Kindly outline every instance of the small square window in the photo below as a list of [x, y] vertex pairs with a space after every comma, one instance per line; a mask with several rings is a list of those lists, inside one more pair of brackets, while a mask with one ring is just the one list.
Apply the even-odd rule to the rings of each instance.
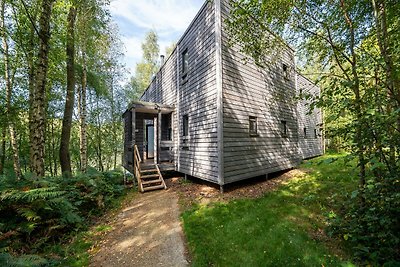
[[252, 136], [256, 136], [257, 134], [257, 117], [251, 116], [249, 116], [249, 134]]
[[189, 67], [189, 60], [188, 49], [185, 49], [182, 54], [182, 72], [182, 80], [185, 81], [187, 80], [187, 75]]
[[307, 128], [305, 128], [303, 129], [304, 133], [304, 137], [306, 140], [307, 136]]
[[183, 118], [183, 136], [188, 136], [189, 134], [189, 126], [188, 115], [184, 115]]
[[282, 137], [287, 137], [288, 133], [287, 126], [287, 122], [285, 121], [281, 121], [281, 131]]
[[289, 79], [289, 70], [288, 65], [284, 63], [283, 65], [282, 63], [282, 67], [283, 75], [285, 79]]

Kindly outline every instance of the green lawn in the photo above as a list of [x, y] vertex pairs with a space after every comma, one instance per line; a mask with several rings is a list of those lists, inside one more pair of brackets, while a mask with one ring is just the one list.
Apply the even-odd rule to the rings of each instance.
[[[328, 155], [304, 163], [300, 167], [302, 171], [292, 179], [278, 188], [278, 190], [267, 193], [263, 198], [237, 200], [227, 203], [216, 203], [205, 206], [198, 206], [188, 211], [183, 214], [184, 229], [193, 259], [193, 266], [353, 266], [344, 259], [344, 252], [338, 248], [340, 243], [327, 237], [322, 230], [326, 227], [326, 215], [333, 214], [340, 201], [340, 196], [347, 192], [352, 192], [356, 187], [357, 182], [354, 168], [345, 164], [342, 155]], [[332, 162], [327, 158], [335, 158], [339, 160]], [[325, 163], [320, 164], [323, 159]]]

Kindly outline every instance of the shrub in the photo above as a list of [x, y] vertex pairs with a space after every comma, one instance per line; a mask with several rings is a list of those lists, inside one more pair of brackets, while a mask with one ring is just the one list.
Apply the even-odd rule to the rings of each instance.
[[113, 199], [123, 194], [124, 190], [122, 174], [117, 172], [110, 172], [102, 173], [91, 170], [88, 174], [81, 174], [72, 178], [58, 177], [46, 177], [40, 180], [27, 177], [18, 181], [4, 176], [0, 177], [0, 254], [0, 262], [9, 262], [16, 266], [25, 266], [18, 263], [31, 259], [41, 263], [40, 257], [32, 256], [25, 256], [21, 258], [13, 258], [10, 254], [41, 253], [45, 247], [54, 242], [58, 242], [73, 232], [87, 226], [89, 219], [103, 211], [111, 204]]
[[330, 233], [339, 235], [347, 241], [353, 250], [356, 257], [360, 260], [379, 265], [392, 266], [400, 264], [400, 239], [399, 235], [400, 231], [400, 191], [399, 176], [394, 177], [389, 175], [379, 180], [374, 177], [370, 177], [364, 190], [364, 203], [360, 203], [359, 198], [360, 192], [357, 190], [347, 197], [347, 202], [343, 205], [341, 213], [336, 216], [332, 216], [330, 224]]

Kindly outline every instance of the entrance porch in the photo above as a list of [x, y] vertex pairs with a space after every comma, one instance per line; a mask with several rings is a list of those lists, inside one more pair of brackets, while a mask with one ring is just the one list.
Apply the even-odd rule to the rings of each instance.
[[[152, 188], [157, 189], [161, 188], [161, 184], [165, 184], [162, 178], [161, 171], [171, 170], [175, 170], [174, 158], [175, 158], [174, 150], [173, 129], [173, 116], [175, 108], [171, 106], [154, 103], [136, 101], [131, 103], [128, 110], [123, 114], [125, 125], [124, 167], [132, 173], [133, 173], [138, 181], [139, 187], [143, 192], [145, 188]], [[142, 178], [156, 178], [153, 183], [152, 180], [143, 181]]]

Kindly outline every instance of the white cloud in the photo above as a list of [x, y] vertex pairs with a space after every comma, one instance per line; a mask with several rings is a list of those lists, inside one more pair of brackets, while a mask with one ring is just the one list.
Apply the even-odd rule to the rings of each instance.
[[124, 44], [126, 49], [126, 53], [125, 56], [135, 59], [140, 59], [142, 55], [141, 44], [142, 40], [136, 37], [129, 37], [123, 36], [121, 39]]
[[138, 27], [146, 29], [151, 29], [155, 28], [161, 34], [172, 31], [184, 31], [187, 27], [199, 9], [199, 3], [193, 4], [198, 1], [188, 0], [136, 0], [132, 1], [126, 0], [116, 0], [111, 2], [111, 13], [115, 16], [119, 16], [127, 20]]
[[150, 30], [155, 30], [159, 37], [160, 54], [165, 54], [165, 48], [173, 42], [176, 42], [189, 25], [205, 0], [112, 0], [110, 7], [111, 14], [118, 25], [122, 34], [121, 39], [126, 49], [125, 57], [123, 61], [131, 74], [133, 74], [137, 63], [141, 60], [142, 56], [141, 44], [144, 39], [146, 33]]
[[141, 45], [141, 41], [142, 40], [137, 37], [130, 37], [122, 36], [121, 39], [125, 47], [125, 56], [124, 61], [131, 75], [132, 74], [134, 73], [136, 63], [141, 60], [142, 54]]

